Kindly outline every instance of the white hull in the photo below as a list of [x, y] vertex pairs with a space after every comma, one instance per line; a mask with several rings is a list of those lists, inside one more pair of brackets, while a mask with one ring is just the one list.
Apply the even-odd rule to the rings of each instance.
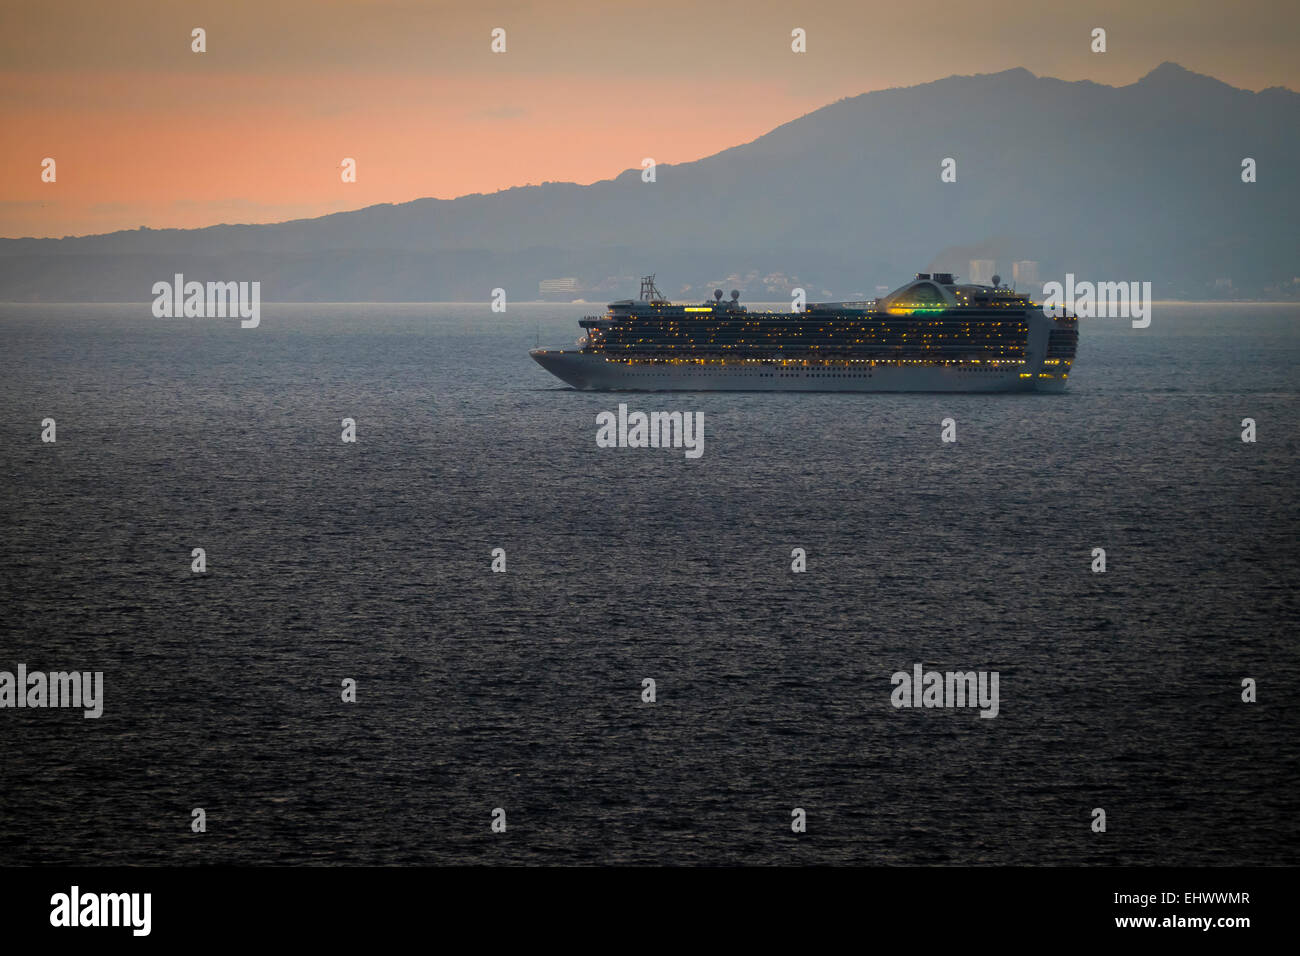
[[609, 359], [598, 353], [536, 349], [529, 354], [546, 370], [576, 389], [636, 391], [779, 391], [858, 392], [1062, 392], [1067, 384], [1058, 371], [1042, 369], [1041, 362], [1000, 366], [969, 363], [942, 366], [847, 362], [810, 368], [739, 362], [724, 365], [672, 364], [649, 362], [632, 363]]

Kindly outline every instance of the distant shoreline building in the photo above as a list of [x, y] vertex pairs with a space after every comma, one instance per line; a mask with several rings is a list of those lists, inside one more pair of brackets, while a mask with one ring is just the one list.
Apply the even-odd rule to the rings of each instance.
[[566, 278], [544, 279], [539, 282], [539, 298], [544, 301], [552, 301], [571, 302], [579, 297], [579, 288], [577, 278]]
[[1018, 288], [1039, 285], [1039, 262], [1032, 260], [1021, 260], [1013, 263], [1013, 280]]
[[970, 264], [969, 281], [974, 284], [991, 285], [993, 277], [996, 273], [996, 261], [992, 259], [971, 259]]

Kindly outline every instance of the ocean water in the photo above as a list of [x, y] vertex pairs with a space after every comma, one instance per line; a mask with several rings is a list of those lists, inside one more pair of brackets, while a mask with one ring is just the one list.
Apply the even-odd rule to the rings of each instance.
[[[156, 320], [146, 306], [0, 306], [0, 669], [104, 671], [104, 716], [87, 721], [78, 710], [0, 709], [0, 864], [491, 864], [1294, 864], [1300, 861], [1298, 394], [1300, 307], [1157, 305], [1150, 329], [1085, 319], [1077, 367], [1066, 395], [610, 394], [572, 392], [532, 363], [528, 347], [573, 343], [584, 306], [331, 305], [264, 305], [261, 328], [243, 331], [234, 320]], [[595, 447], [595, 415], [618, 406], [705, 413], [705, 453]], [[919, 664], [938, 671], [997, 670], [1000, 710], [893, 708], [891, 675]], [[341, 418], [356, 419], [358, 443], [340, 442]], [[39, 441], [43, 418], [57, 419], [57, 443]], [[794, 547], [807, 549], [807, 573], [789, 571]], [[1106, 548], [1107, 573], [1090, 572], [1093, 547]], [[190, 832], [191, 809], [205, 808], [207, 833]], [[957, 420], [957, 443], [939, 441], [944, 417]], [[194, 547], [206, 549], [207, 573], [189, 571]], [[790, 832], [794, 807], [807, 810], [807, 833]], [[507, 573], [489, 572], [495, 547], [507, 551]], [[1239, 440], [1244, 417], [1257, 421], [1257, 443]], [[1240, 700], [1245, 677], [1258, 681], [1258, 702]], [[493, 808], [506, 810], [507, 832], [491, 832]], [[345, 678], [357, 680], [357, 703], [340, 700]], [[645, 677], [656, 680], [656, 703], [640, 700]], [[1106, 810], [1106, 833], [1090, 830], [1096, 807]]]

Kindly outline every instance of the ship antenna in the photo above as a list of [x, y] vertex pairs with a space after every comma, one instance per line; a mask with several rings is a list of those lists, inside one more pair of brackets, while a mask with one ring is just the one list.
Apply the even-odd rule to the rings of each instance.
[[655, 273], [641, 279], [640, 299], [646, 301], [653, 303], [661, 302], [665, 301], [664, 297], [655, 284]]

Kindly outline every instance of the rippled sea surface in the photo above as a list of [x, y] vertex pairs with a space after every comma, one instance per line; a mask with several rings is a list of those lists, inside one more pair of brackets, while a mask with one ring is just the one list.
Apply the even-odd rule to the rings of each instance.
[[[98, 721], [69, 710], [0, 709], [0, 864], [171, 863], [1296, 864], [1300, 845], [1300, 533], [1297, 415], [1300, 308], [1157, 304], [1150, 329], [1086, 319], [1067, 395], [609, 394], [572, 392], [531, 362], [528, 347], [572, 343], [584, 306], [334, 305], [264, 305], [261, 328], [243, 331], [234, 320], [154, 320], [148, 306], [0, 306], [0, 670], [103, 670], [106, 708]], [[624, 401], [633, 409], [703, 411], [706, 453], [596, 448], [595, 415]], [[926, 669], [999, 671], [1000, 713], [893, 708], [891, 674]], [[57, 444], [39, 441], [43, 418], [57, 419]], [[939, 442], [944, 417], [957, 420], [957, 444]], [[340, 442], [342, 418], [356, 419], [358, 443]], [[807, 573], [789, 571], [794, 547], [807, 549]], [[208, 573], [190, 573], [194, 547], [206, 549]], [[1106, 548], [1107, 573], [1091, 573], [1093, 547]], [[1258, 681], [1258, 703], [1241, 702], [1244, 677]], [[207, 833], [189, 831], [194, 807], [206, 809]], [[807, 833], [790, 832], [794, 807], [807, 810]], [[507, 573], [489, 572], [495, 547], [507, 551]], [[1258, 442], [1240, 441], [1245, 417], [1257, 421]], [[357, 680], [357, 703], [341, 701], [343, 679]], [[496, 807], [506, 809], [507, 833], [489, 829]], [[1089, 828], [1095, 807], [1108, 815], [1104, 835]], [[641, 702], [645, 677], [656, 680], [657, 702]]]

